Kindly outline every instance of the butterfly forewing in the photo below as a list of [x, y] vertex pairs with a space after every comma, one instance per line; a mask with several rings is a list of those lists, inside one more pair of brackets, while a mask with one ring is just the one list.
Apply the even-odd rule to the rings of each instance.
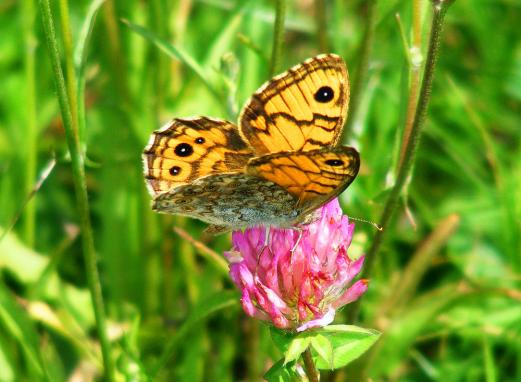
[[246, 104], [240, 116], [239, 128], [244, 138], [253, 148], [257, 155], [288, 151], [307, 151], [328, 146], [335, 146], [341, 134], [348, 106], [349, 92], [348, 74], [345, 64], [339, 56], [328, 54], [312, 58], [274, 78], [259, 89]]
[[243, 170], [247, 162], [253, 155], [250, 149], [240, 136], [236, 126], [229, 122], [221, 120], [200, 117], [188, 119], [175, 119], [159, 130], [153, 133], [143, 154], [145, 178], [149, 189], [153, 196], [184, 184], [188, 184], [201, 177], [211, 174]]

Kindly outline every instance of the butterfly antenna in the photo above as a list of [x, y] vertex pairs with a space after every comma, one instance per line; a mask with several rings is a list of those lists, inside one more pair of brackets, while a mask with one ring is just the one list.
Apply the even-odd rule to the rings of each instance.
[[383, 231], [384, 229], [382, 226], [375, 222], [360, 218], [356, 217], [349, 216], [350, 221], [351, 220], [358, 221], [364, 223], [370, 224], [371, 225], [379, 231]]

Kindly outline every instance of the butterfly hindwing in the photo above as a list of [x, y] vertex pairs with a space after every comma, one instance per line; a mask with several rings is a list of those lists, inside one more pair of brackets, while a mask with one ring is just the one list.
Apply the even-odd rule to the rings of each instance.
[[348, 106], [349, 92], [348, 73], [344, 62], [340, 57], [332, 54], [326, 54], [314, 57], [292, 68], [263, 85], [247, 102], [240, 116], [239, 128], [243, 137], [253, 148], [257, 155], [288, 151], [304, 151], [335, 146], [341, 134]]
[[178, 186], [188, 184], [201, 177], [217, 173], [239, 171], [243, 170], [247, 162], [253, 155], [250, 148], [241, 138], [235, 125], [226, 121], [203, 117], [186, 119], [175, 119], [159, 130], [153, 133], [143, 154], [145, 179], [150, 192], [154, 196]]
[[300, 208], [305, 212], [317, 208], [345, 190], [357, 175], [360, 163], [358, 151], [350, 147], [341, 146], [333, 149], [327, 148], [303, 152], [288, 152], [266, 155], [261, 157], [253, 158], [248, 162], [247, 173], [270, 181], [277, 184], [286, 190], [298, 200], [296, 206]]
[[207, 176], [196, 180], [190, 184], [180, 186], [159, 195], [154, 200], [153, 209], [159, 212], [183, 215], [199, 219], [214, 225], [238, 228], [254, 225], [267, 224], [281, 225], [285, 222], [294, 220], [298, 214], [296, 207], [297, 200], [279, 185], [265, 179], [242, 173], [226, 173]]

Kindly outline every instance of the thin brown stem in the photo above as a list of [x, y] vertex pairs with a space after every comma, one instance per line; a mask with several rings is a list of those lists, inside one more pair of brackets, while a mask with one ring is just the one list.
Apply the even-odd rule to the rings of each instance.
[[420, 47], [421, 43], [421, 1], [423, 0], [413, 0], [412, 4], [413, 20], [412, 18], [413, 25], [412, 30], [413, 28], [413, 45], [416, 46]]
[[199, 250], [201, 254], [207, 258], [210, 262], [214, 264], [217, 269], [221, 272], [226, 275], [228, 274], [228, 265], [221, 255], [216, 252], [201, 242], [192, 237], [188, 232], [181, 228], [176, 226], [173, 229], [176, 234], [189, 243], [198, 250]]
[[319, 382], [319, 373], [314, 364], [311, 353], [310, 348], [307, 348], [302, 354], [302, 358], [304, 362], [304, 368], [309, 381], [310, 382]]
[[434, 230], [421, 244], [412, 256], [399, 278], [399, 282], [392, 288], [393, 292], [391, 296], [380, 306], [376, 319], [386, 317], [390, 314], [397, 312], [410, 300], [422, 277], [427, 271], [432, 263], [433, 259], [452, 236], [458, 226], [460, 219], [459, 215], [455, 214], [451, 214], [441, 221]]

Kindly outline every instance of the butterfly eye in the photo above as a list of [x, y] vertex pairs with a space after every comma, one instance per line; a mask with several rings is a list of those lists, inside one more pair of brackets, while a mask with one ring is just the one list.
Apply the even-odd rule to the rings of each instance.
[[325, 161], [326, 164], [332, 166], [341, 166], [345, 163], [341, 160], [337, 159], [330, 159]]
[[318, 102], [325, 103], [331, 101], [334, 97], [334, 92], [332, 88], [328, 86], [321, 86], [314, 95], [315, 100]]
[[178, 166], [174, 166], [169, 169], [169, 171], [170, 175], [174, 176], [178, 175], [181, 171], [181, 168]]
[[175, 148], [175, 154], [181, 157], [183, 157], [190, 156], [193, 152], [193, 147], [190, 145], [186, 143], [179, 143]]

